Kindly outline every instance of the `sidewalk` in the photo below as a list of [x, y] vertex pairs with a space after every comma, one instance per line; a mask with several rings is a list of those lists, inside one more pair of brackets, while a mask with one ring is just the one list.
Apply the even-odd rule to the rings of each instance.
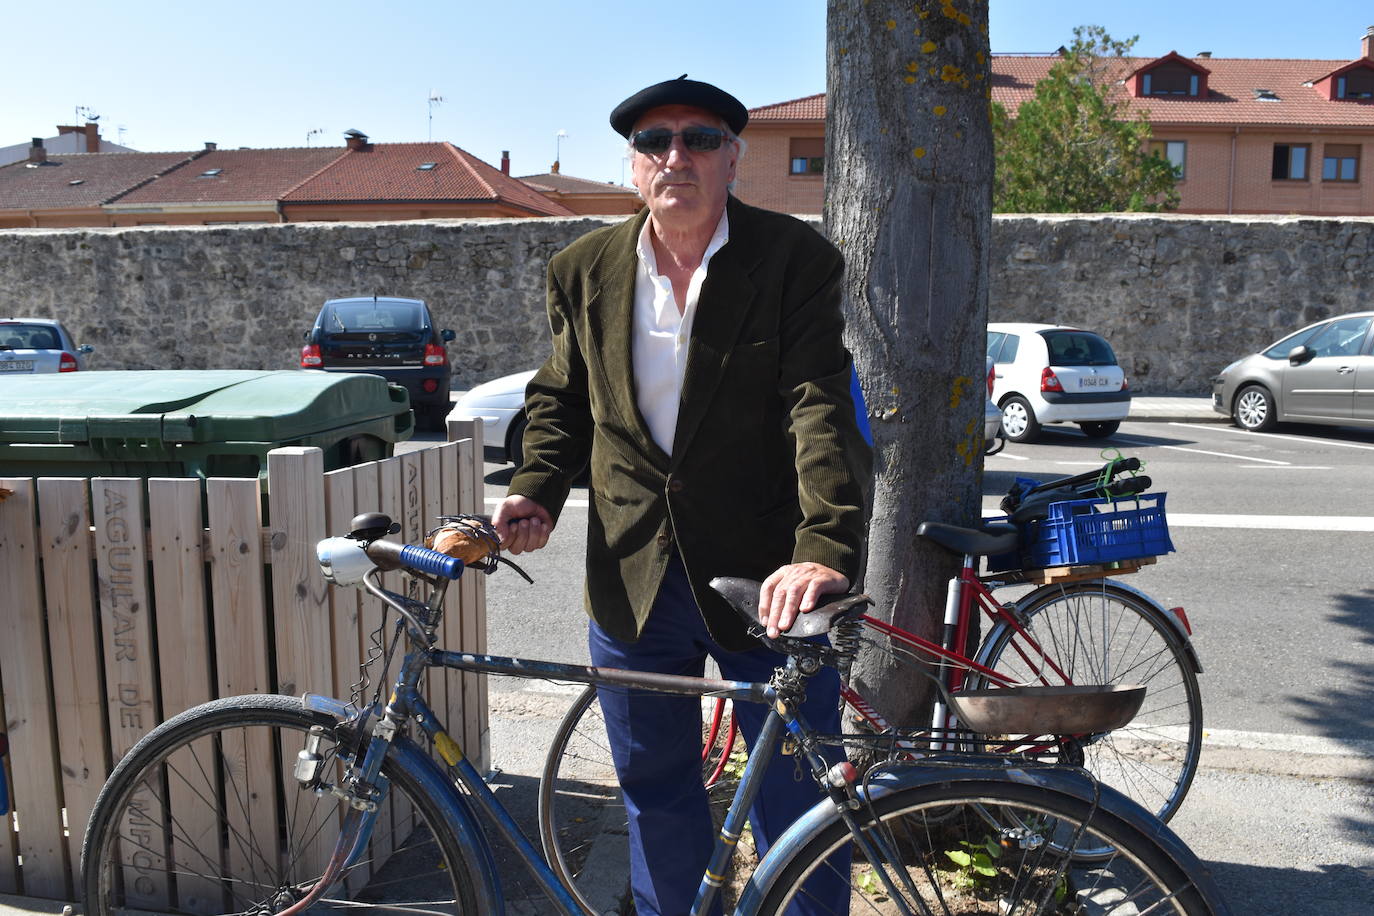
[[1227, 417], [1213, 410], [1211, 397], [1178, 395], [1158, 395], [1154, 396], [1137, 396], [1132, 399], [1129, 420], [1135, 421], [1229, 422]]

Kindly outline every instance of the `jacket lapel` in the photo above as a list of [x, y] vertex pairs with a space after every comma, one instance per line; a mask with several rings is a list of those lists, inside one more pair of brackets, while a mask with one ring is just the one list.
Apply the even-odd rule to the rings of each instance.
[[638, 236], [649, 214], [645, 207], [636, 218], [626, 220], [613, 234], [589, 271], [588, 327], [590, 340], [589, 350], [596, 362], [595, 369], [600, 377], [589, 379], [589, 385], [603, 393], [613, 405], [623, 424], [646, 454], [652, 456], [657, 464], [666, 469], [669, 458], [656, 443], [637, 405], [637, 391], [634, 379], [632, 347], [635, 284], [638, 265], [636, 250]]
[[674, 454], [681, 457], [707, 411], [723, 374], [727, 359], [753, 306], [756, 290], [750, 275], [764, 254], [757, 246], [749, 210], [732, 196], [726, 202], [730, 240], [712, 258], [697, 304], [674, 439]]

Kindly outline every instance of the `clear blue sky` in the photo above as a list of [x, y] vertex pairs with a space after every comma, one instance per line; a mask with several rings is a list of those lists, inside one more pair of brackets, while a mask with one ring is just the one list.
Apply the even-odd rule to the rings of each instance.
[[[89, 0], [16, 3], [6, 10], [0, 46], [7, 73], [0, 108], [0, 147], [54, 134], [56, 124], [75, 122], [79, 105], [98, 113], [105, 138], [139, 150], [190, 150], [214, 140], [222, 148], [342, 145], [342, 131], [356, 127], [378, 142], [422, 141], [430, 137], [431, 90], [445, 99], [432, 107], [432, 137], [451, 141], [494, 165], [510, 149], [514, 175], [546, 172], [559, 149], [564, 173], [601, 181], [622, 181], [624, 143], [608, 128], [607, 113], [619, 100], [645, 85], [685, 73], [720, 84], [751, 108], [824, 91], [825, 3], [820, 0], [703, 0], [681, 5], [601, 0], [574, 3], [549, 0], [411, 0], [407, 3], [352, 0], [232, 0], [226, 3]], [[991, 44], [994, 52], [1050, 51], [1070, 40], [1074, 25], [1101, 24], [1117, 39], [1139, 34], [1136, 54], [1209, 51], [1218, 57], [1355, 58], [1374, 13], [1368, 2], [1333, 0], [1301, 6], [1269, 0], [1162, 0], [1149, 4], [1109, 0], [991, 0]]]

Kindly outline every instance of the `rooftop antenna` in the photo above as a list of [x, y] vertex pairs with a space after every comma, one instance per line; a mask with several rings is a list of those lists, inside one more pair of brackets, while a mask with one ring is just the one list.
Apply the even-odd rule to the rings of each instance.
[[122, 146], [125, 141], [125, 136], [127, 129], [126, 125], [120, 124], [117, 128], [117, 143]]
[[324, 128], [317, 128], [307, 131], [306, 138], [306, 143], [307, 147], [311, 147], [311, 138], [314, 136], [324, 134]]
[[555, 164], [552, 171], [557, 172], [561, 171], [561, 143], [563, 139], [570, 136], [566, 129], [559, 129], [556, 134], [556, 147]]
[[93, 111], [90, 107], [78, 105], [75, 109], [76, 116], [79, 121], [83, 119], [93, 122], [98, 121], [100, 116]]
[[433, 112], [435, 105], [444, 103], [444, 99], [438, 89], [431, 89], [427, 100], [428, 108], [428, 139], [432, 140], [432, 128]]

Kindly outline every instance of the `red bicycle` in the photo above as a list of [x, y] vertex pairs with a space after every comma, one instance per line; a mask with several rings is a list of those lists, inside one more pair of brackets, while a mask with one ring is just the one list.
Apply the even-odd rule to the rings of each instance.
[[[1080, 766], [1166, 820], [1177, 811], [1194, 777], [1201, 749], [1202, 711], [1197, 676], [1202, 671], [1183, 608], [1166, 608], [1145, 593], [1115, 580], [1171, 550], [1163, 520], [1163, 494], [1143, 494], [1149, 478], [1120, 476], [1140, 469], [1139, 461], [1131, 458], [1109, 461], [1102, 469], [1041, 484], [1023, 483], [1003, 503], [1014, 523], [971, 529], [927, 522], [916, 533], [963, 557], [959, 574], [950, 580], [940, 644], [871, 616], [864, 616], [864, 648], [936, 679], [940, 694], [928, 728], [898, 729], [849, 681], [840, 690], [856, 735], [849, 740], [892, 754], [916, 755], [935, 750], [993, 751]], [[572, 892], [594, 910], [579, 888], [581, 874], [592, 864], [603, 887], [606, 868], [624, 857], [584, 847], [585, 838], [615, 836], [617, 820], [625, 818], [594, 688], [581, 693], [561, 723], [547, 755], [540, 786], [539, 819], [546, 856]], [[1052, 725], [1027, 724], [1027, 733], [980, 738], [962, 728], [946, 697], [1059, 686], [1068, 697], [1046, 699], [1041, 714], [1069, 713], [1075, 696], [1124, 685], [1144, 685], [1144, 700], [1131, 720], [1110, 732], [1056, 734]], [[712, 701], [703, 720], [703, 778], [708, 786], [726, 787], [744, 754], [725, 701]], [[972, 657], [963, 653], [979, 613], [987, 620], [986, 633]], [[1105, 858], [1112, 850], [1075, 848], [1076, 858]], [[1030, 585], [1032, 589], [1003, 602], [993, 592]], [[1064, 545], [1065, 531], [1079, 532], [1079, 541]], [[1118, 544], [1094, 550], [1094, 540]], [[992, 571], [978, 574], [985, 556]], [[1135, 556], [1103, 560], [1114, 552]]]

